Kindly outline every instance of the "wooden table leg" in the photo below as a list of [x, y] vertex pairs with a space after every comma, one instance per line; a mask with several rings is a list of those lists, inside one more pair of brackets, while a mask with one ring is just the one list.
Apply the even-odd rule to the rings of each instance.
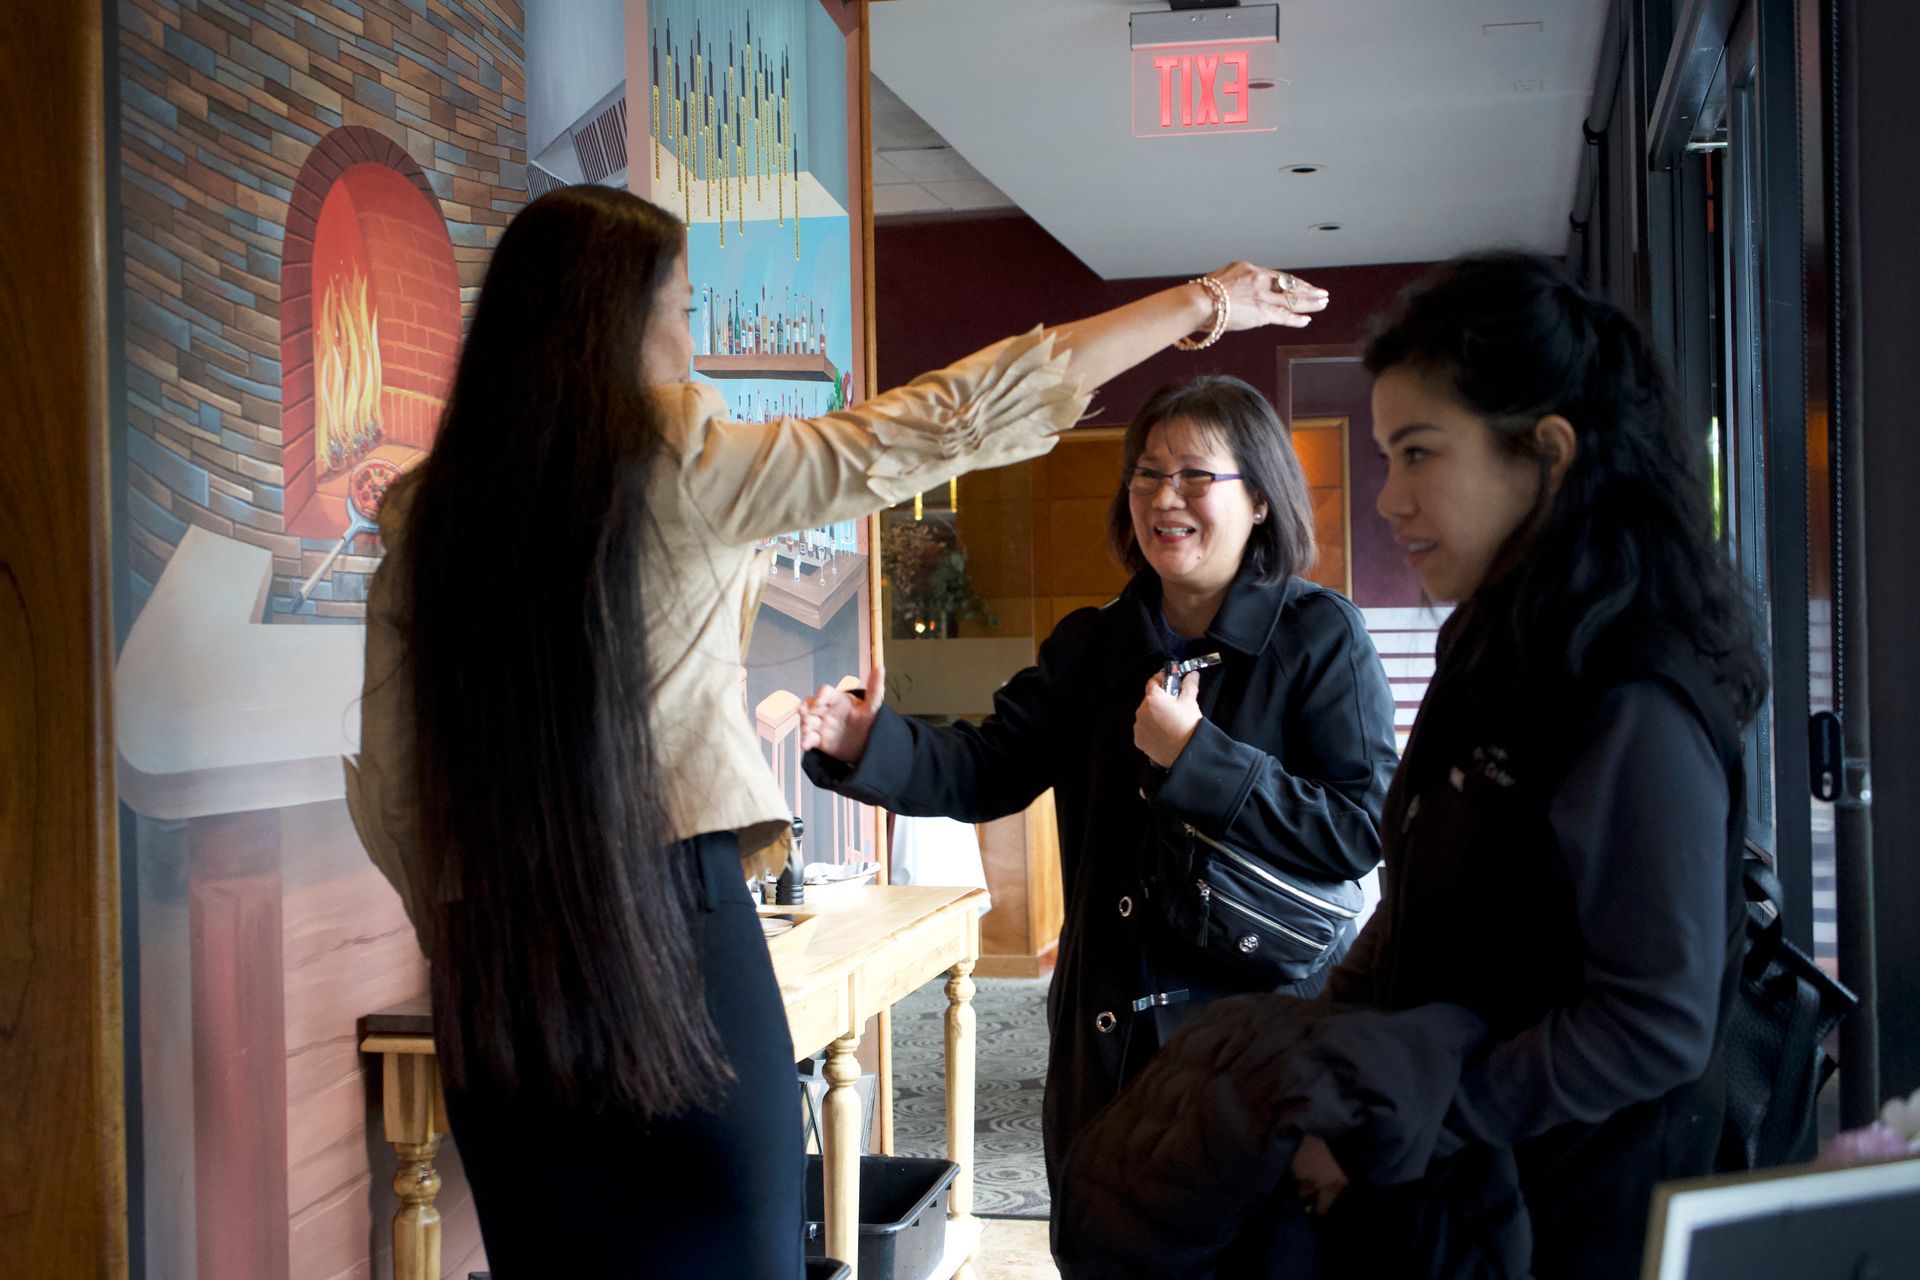
[[[972, 1215], [974, 1123], [975, 1119], [975, 1014], [970, 1003], [976, 989], [971, 977], [976, 961], [970, 958], [951, 967], [945, 989], [949, 1004], [945, 1017], [946, 1115], [948, 1131], [949, 1158], [960, 1167], [950, 1189], [950, 1214], [954, 1223], [965, 1229]], [[959, 1273], [963, 1277], [971, 1275], [970, 1261]]]
[[879, 1155], [894, 1155], [894, 1133], [891, 1024], [892, 1010], [890, 1005], [876, 1014], [876, 1075], [875, 1108], [878, 1131], [877, 1148]]
[[435, 1202], [442, 1181], [433, 1164], [446, 1123], [435, 1058], [426, 1054], [390, 1053], [384, 1054], [384, 1122], [387, 1138], [401, 1161], [392, 1184], [401, 1204], [392, 1225], [395, 1280], [441, 1280], [441, 1218]]
[[854, 1087], [861, 1071], [855, 1056], [860, 1039], [859, 1032], [833, 1040], [826, 1057], [824, 1072], [828, 1085], [823, 1104], [822, 1149], [824, 1188], [825, 1253], [853, 1268], [857, 1277], [860, 1161], [860, 1117], [858, 1095]]

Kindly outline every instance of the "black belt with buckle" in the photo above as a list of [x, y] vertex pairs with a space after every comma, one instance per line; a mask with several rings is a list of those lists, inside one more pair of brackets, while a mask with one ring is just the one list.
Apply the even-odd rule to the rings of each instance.
[[1186, 988], [1172, 991], [1154, 993], [1138, 998], [1131, 1003], [1131, 1009], [1136, 1012], [1143, 1012], [1151, 1008], [1186, 1002], [1190, 999], [1190, 992]]

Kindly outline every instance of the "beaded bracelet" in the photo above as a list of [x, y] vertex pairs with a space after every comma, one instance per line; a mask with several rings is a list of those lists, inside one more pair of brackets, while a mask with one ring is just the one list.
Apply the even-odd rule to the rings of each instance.
[[1212, 298], [1214, 309], [1212, 326], [1206, 337], [1197, 341], [1188, 337], [1177, 339], [1173, 344], [1175, 348], [1184, 351], [1197, 351], [1214, 345], [1225, 332], [1231, 316], [1231, 301], [1224, 286], [1210, 276], [1201, 276], [1189, 282], [1202, 286]]

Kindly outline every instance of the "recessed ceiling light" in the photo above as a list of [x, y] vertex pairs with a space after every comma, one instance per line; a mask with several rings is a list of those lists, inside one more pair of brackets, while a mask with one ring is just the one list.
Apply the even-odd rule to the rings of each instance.
[[1335, 232], [1343, 229], [1343, 224], [1332, 222], [1313, 224], [1309, 229], [1313, 231], [1322, 232]]
[[1321, 172], [1323, 167], [1316, 163], [1297, 163], [1281, 167], [1281, 172], [1296, 175], [1308, 175]]

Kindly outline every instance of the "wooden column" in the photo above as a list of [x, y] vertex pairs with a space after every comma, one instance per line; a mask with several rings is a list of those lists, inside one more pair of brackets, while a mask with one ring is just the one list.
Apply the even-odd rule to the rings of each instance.
[[10, 5], [0, 68], [0, 153], [8, 157], [9, 195], [0, 204], [0, 591], [0, 950], [0, 1271], [91, 1279], [126, 1275], [127, 1242], [117, 824], [112, 779], [109, 501], [108, 497], [102, 5]]

